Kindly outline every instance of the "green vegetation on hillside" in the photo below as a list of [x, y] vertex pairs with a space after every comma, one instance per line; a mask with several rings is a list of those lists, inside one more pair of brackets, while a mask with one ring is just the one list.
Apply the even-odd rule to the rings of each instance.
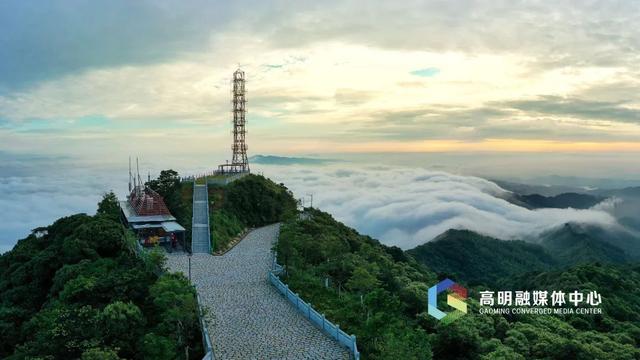
[[223, 186], [209, 185], [210, 221], [212, 240], [212, 246], [215, 252], [226, 249], [232, 239], [238, 236], [247, 228], [259, 227], [278, 222], [296, 216], [296, 202], [291, 193], [283, 184], [277, 184], [260, 175], [250, 174]]
[[576, 225], [570, 224], [566, 224], [561, 228], [545, 235], [542, 240], [541, 245], [554, 254], [560, 264], [566, 264], [570, 265], [574, 264], [594, 262], [615, 263], [624, 263], [630, 261], [630, 256], [622, 249], [610, 243], [611, 240], [588, 231], [583, 231]]
[[565, 270], [550, 271], [505, 278], [500, 285], [504, 287], [517, 287], [524, 290], [562, 290], [566, 292], [577, 289], [590, 290], [596, 290], [602, 294], [603, 302], [603, 315], [591, 317], [575, 317], [569, 320], [575, 320], [574, 326], [581, 329], [599, 330], [621, 335], [626, 332], [633, 342], [623, 341], [623, 343], [640, 344], [640, 265], [604, 265], [595, 263], [578, 265], [572, 268]]
[[569, 192], [549, 197], [537, 194], [523, 195], [514, 193], [508, 200], [516, 204], [530, 209], [549, 208], [564, 208], [587, 209], [595, 205], [604, 200], [603, 197], [594, 196], [586, 194], [573, 193]]
[[80, 214], [59, 219], [48, 227], [38, 229], [17, 244], [12, 251], [0, 256], [0, 358], [7, 359], [184, 359], [187, 346], [192, 358], [202, 355], [201, 338], [194, 290], [183, 276], [174, 274], [155, 275], [157, 263], [146, 263], [135, 255], [131, 238], [118, 220], [117, 200], [113, 194], [107, 194], [100, 205], [96, 216]]
[[[290, 287], [349, 333], [355, 333], [364, 359], [516, 359], [640, 359], [640, 320], [640, 266], [585, 264], [564, 270], [530, 273], [514, 280], [512, 275], [490, 280], [503, 284], [497, 289], [488, 284], [471, 287], [464, 278], [453, 278], [469, 289], [469, 313], [448, 325], [443, 325], [426, 313], [427, 288], [438, 283], [437, 275], [398, 248], [384, 246], [369, 237], [361, 235], [333, 219], [329, 214], [310, 209], [308, 219], [287, 221], [282, 227], [278, 246], [279, 262], [285, 265], [288, 273], [281, 275]], [[493, 315], [479, 314], [478, 291], [482, 289], [505, 290], [537, 289], [595, 291], [602, 293], [604, 315]], [[524, 268], [516, 261], [521, 251], [537, 258], [540, 264], [549, 264], [549, 258], [542, 250], [526, 247], [494, 251], [495, 269], [505, 269], [510, 275]], [[518, 270], [509, 270], [512, 265]]]
[[[593, 227], [587, 228], [574, 224], [566, 224], [560, 228], [543, 234], [539, 245], [522, 241], [510, 241], [500, 240], [466, 230], [449, 230], [431, 241], [407, 251], [421, 263], [439, 273], [463, 280], [471, 285], [482, 284], [495, 285], [500, 279], [528, 272], [566, 268], [574, 265], [597, 262], [611, 264], [621, 264], [639, 260], [626, 250], [632, 249], [637, 239], [626, 240], [629, 247], [624, 250], [614, 245], [616, 236], [626, 236], [611, 231], [604, 231]], [[624, 240], [617, 240], [618, 244]]]
[[[287, 272], [283, 280], [295, 291], [348, 333], [357, 334], [358, 345], [365, 359], [431, 359], [430, 345], [425, 332], [420, 326], [418, 314], [423, 312], [427, 285], [436, 282], [435, 274], [428, 271], [397, 248], [389, 248], [369, 237], [360, 235], [353, 230], [336, 221], [328, 214], [311, 209], [309, 220], [290, 221], [282, 225], [277, 249], [280, 263], [284, 265]], [[325, 281], [331, 285], [325, 288]]]
[[583, 252], [581, 256], [570, 254], [565, 258], [571, 258], [574, 263], [593, 261], [596, 260], [616, 263], [640, 260], [640, 234], [632, 232], [622, 227], [610, 227], [573, 223], [568, 223], [558, 229], [554, 230], [542, 235], [542, 245], [554, 251], [566, 248], [567, 246]]
[[153, 179], [145, 184], [162, 196], [168, 209], [175, 218], [177, 222], [185, 228], [185, 248], [190, 248], [192, 221], [192, 210], [193, 182], [181, 182], [178, 172], [170, 169], [161, 171], [157, 179]]
[[417, 260], [437, 272], [446, 274], [455, 279], [461, 279], [472, 285], [477, 284], [495, 284], [497, 280], [503, 277], [538, 270], [546, 270], [556, 266], [557, 262], [553, 256], [541, 246], [520, 241], [505, 241], [485, 236], [466, 230], [449, 230], [433, 240], [408, 251]]

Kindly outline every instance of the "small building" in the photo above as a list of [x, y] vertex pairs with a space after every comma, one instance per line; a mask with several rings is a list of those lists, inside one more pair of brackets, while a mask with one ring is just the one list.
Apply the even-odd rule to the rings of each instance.
[[148, 187], [139, 185], [132, 190], [126, 201], [121, 201], [120, 205], [125, 224], [135, 232], [141, 245], [149, 246], [160, 245], [168, 245], [174, 248], [179, 244], [184, 244], [185, 236], [185, 229], [177, 222], [175, 217], [171, 214], [162, 197], [155, 191]]

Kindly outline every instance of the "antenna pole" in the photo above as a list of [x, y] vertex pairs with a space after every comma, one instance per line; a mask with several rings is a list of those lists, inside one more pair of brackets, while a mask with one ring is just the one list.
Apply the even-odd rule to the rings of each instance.
[[128, 185], [129, 193], [131, 193], [132, 189], [132, 181], [131, 164], [131, 156], [129, 156], [129, 180]]
[[140, 188], [142, 185], [142, 184], [139, 171], [139, 164], [138, 157], [136, 157], [136, 168], [137, 174], [138, 188], [137, 186], [138, 196], [140, 193]]

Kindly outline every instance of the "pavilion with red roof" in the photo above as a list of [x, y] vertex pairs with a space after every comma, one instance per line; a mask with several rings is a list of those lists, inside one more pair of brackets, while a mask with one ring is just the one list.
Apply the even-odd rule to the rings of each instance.
[[131, 192], [125, 201], [120, 202], [123, 217], [126, 223], [138, 236], [141, 245], [169, 244], [174, 245], [178, 242], [184, 244], [185, 229], [178, 223], [167, 207], [161, 195], [147, 186], [137, 185]]

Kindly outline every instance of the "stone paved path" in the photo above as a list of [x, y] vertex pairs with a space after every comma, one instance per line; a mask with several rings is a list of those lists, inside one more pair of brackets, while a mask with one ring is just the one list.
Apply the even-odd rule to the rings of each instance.
[[[214, 256], [206, 254], [194, 254], [192, 258], [192, 280], [197, 286], [203, 305], [210, 311], [207, 320], [216, 359], [349, 359], [348, 351], [315, 327], [297, 311], [266, 279], [271, 263], [271, 248], [278, 235], [279, 229], [277, 224], [253, 230], [237, 245], [223, 256]], [[186, 254], [168, 254], [168, 265], [171, 270], [188, 274]]]
[[192, 249], [193, 253], [210, 253], [210, 237], [208, 221], [208, 206], [207, 185], [194, 185], [193, 201], [193, 213], [192, 236]]

